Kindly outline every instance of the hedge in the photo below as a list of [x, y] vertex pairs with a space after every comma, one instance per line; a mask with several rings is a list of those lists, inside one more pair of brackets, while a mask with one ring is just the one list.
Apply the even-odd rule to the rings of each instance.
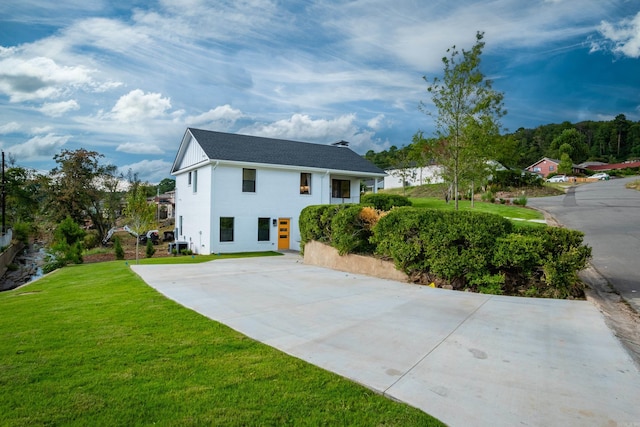
[[300, 215], [301, 251], [307, 241], [316, 240], [334, 246], [340, 254], [353, 253], [375, 254], [393, 260], [397, 268], [422, 282], [426, 280], [448, 285], [455, 289], [466, 289], [484, 293], [552, 297], [556, 298], [579, 297], [583, 296], [583, 287], [576, 274], [585, 267], [591, 255], [591, 248], [583, 244], [583, 234], [579, 231], [550, 227], [515, 229], [510, 221], [498, 215], [472, 211], [446, 211], [407, 207], [396, 207], [387, 212], [360, 205], [320, 205], [306, 207]]
[[370, 193], [362, 196], [360, 203], [363, 206], [369, 206], [382, 211], [388, 211], [395, 207], [411, 206], [412, 204], [408, 198], [404, 196], [380, 193]]

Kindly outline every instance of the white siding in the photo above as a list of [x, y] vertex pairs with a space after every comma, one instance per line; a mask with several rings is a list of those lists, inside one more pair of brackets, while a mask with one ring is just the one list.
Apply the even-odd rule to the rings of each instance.
[[[178, 227], [179, 216], [183, 216], [183, 230], [177, 239], [189, 242], [193, 251], [199, 253], [223, 253], [278, 250], [278, 228], [272, 221], [281, 218], [290, 218], [290, 249], [300, 250], [300, 237], [298, 219], [303, 208], [310, 205], [333, 203], [342, 203], [343, 199], [331, 199], [331, 178], [351, 179], [351, 198], [344, 200], [345, 203], [359, 203], [360, 182], [358, 178], [331, 175], [327, 173], [311, 172], [311, 194], [300, 194], [300, 173], [311, 171], [245, 166], [256, 170], [256, 191], [252, 193], [242, 192], [242, 166], [210, 163], [198, 169], [198, 191], [194, 194], [188, 183], [188, 172], [176, 174], [176, 210]], [[234, 217], [234, 242], [220, 242], [220, 217]], [[270, 241], [258, 241], [258, 218], [270, 218]]]
[[182, 158], [178, 169], [181, 170], [197, 164], [199, 164], [208, 160], [208, 158], [201, 146], [195, 140], [191, 135], [188, 135], [189, 140], [186, 145], [186, 147], [183, 158]]

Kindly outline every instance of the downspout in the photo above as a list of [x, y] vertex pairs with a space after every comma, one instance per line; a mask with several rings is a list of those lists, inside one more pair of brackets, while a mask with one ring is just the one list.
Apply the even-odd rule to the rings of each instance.
[[210, 205], [210, 215], [211, 213], [210, 222], [210, 229], [208, 238], [209, 246], [209, 253], [214, 253], [213, 248], [214, 241], [212, 237], [214, 234], [214, 205], [213, 207], [214, 197], [215, 171], [218, 165], [219, 165], [219, 161], [217, 160], [212, 168], [210, 186], [210, 194], [211, 198]]
[[[330, 172], [331, 171], [327, 170], [322, 178], [322, 186], [324, 189], [324, 178], [328, 176], [329, 176]], [[329, 204], [331, 204], [331, 189], [329, 186]], [[321, 197], [320, 204], [323, 204], [323, 191], [321, 191]]]

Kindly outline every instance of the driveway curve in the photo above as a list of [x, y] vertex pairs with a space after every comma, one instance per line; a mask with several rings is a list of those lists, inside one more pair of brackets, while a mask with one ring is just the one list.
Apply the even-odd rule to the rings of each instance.
[[452, 426], [537, 426], [632, 425], [639, 421], [640, 372], [604, 321], [600, 312], [587, 301], [532, 299], [475, 294], [437, 289], [346, 273], [303, 264], [299, 255], [289, 254], [279, 257], [219, 260], [203, 264], [177, 265], [137, 265], [131, 267], [145, 282], [172, 300], [268, 345], [362, 384], [385, 395], [419, 408]]

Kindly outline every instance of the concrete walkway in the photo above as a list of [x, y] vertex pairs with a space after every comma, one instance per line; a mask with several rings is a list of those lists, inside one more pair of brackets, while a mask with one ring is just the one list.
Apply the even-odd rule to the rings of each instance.
[[546, 300], [483, 295], [436, 289], [346, 273], [305, 265], [298, 255], [288, 254], [281, 257], [222, 260], [192, 265], [138, 265], [131, 268], [151, 286], [181, 304], [257, 340], [423, 410], [452, 426], [640, 426], [640, 372], [606, 325], [599, 311], [587, 301]]

